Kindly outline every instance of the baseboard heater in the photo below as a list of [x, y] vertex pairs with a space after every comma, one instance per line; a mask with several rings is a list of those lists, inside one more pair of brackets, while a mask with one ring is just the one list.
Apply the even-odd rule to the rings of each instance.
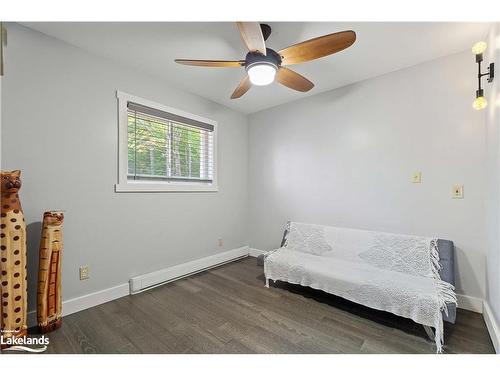
[[248, 245], [240, 248], [235, 249], [196, 260], [174, 266], [150, 273], [134, 277], [129, 280], [130, 290], [130, 294], [136, 294], [150, 289], [209, 269], [230, 262], [249, 256], [249, 250]]

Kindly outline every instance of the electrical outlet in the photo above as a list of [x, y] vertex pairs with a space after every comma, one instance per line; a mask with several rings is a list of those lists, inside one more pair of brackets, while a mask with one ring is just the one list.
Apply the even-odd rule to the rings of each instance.
[[79, 269], [79, 274], [80, 280], [85, 280], [89, 278], [89, 267], [87, 266], [81, 266]]
[[218, 247], [222, 247], [224, 244], [223, 239], [220, 239], [220, 237], [217, 241], [217, 243]]
[[421, 172], [419, 171], [415, 171], [417, 172], [413, 172], [412, 177], [412, 183], [421, 183]]
[[453, 199], [462, 199], [464, 198], [464, 194], [463, 185], [459, 184], [455, 184], [457, 185], [453, 185], [452, 196]]

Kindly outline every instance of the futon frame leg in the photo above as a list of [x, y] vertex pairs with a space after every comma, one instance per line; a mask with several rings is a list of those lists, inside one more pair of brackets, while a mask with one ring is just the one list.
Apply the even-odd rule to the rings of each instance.
[[423, 325], [424, 328], [426, 333], [427, 333], [428, 337], [433, 341], [435, 340], [435, 335], [431, 327], [429, 326]]

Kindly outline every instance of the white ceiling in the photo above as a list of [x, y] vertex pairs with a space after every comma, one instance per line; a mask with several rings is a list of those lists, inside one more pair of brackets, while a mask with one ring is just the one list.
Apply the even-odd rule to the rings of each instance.
[[230, 95], [244, 75], [244, 68], [208, 68], [183, 66], [173, 62], [174, 58], [215, 59], [244, 59], [246, 51], [234, 23], [23, 23], [24, 25], [96, 54], [116, 61], [159, 78], [174, 86], [196, 94], [244, 113], [250, 113], [366, 79], [468, 49], [477, 41], [485, 38], [489, 27], [488, 23], [330, 23], [308, 22], [304, 23], [270, 22], [272, 33], [266, 45], [276, 50], [318, 36], [348, 29], [355, 30], [358, 39], [352, 47], [331, 56], [290, 67], [315, 82], [315, 87], [307, 93], [299, 93], [275, 83], [264, 87], [254, 87], [240, 99], [230, 100]]

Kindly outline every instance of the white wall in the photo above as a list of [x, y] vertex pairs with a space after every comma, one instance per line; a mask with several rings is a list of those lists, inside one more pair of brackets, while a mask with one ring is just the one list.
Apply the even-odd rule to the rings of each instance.
[[500, 176], [499, 170], [500, 166], [500, 147], [499, 149], [500, 134], [499, 130], [500, 124], [500, 89], [498, 71], [500, 64], [500, 24], [496, 23], [492, 27], [488, 40], [488, 48], [484, 60], [484, 66], [486, 66], [491, 62], [495, 62], [496, 66], [496, 76], [491, 84], [486, 83], [486, 78], [483, 79], [485, 84], [485, 96], [488, 100], [489, 104], [485, 111], [486, 118], [487, 142], [487, 160], [486, 164], [487, 178], [486, 211], [486, 227], [488, 243], [487, 262], [487, 271], [486, 275], [487, 287], [486, 300], [494, 313], [497, 323], [500, 324], [500, 253], [499, 234], [500, 226], [499, 222], [500, 208], [499, 193], [500, 186], [499, 182]]
[[[444, 238], [455, 241], [457, 255], [457, 292], [483, 298], [485, 289], [485, 231], [484, 227], [485, 153], [485, 115], [472, 109], [477, 74], [473, 55], [467, 51], [273, 108], [250, 116], [249, 138], [250, 228], [250, 246], [259, 249], [278, 248], [286, 220], [290, 220]], [[452, 184], [464, 184], [465, 200], [451, 199]], [[410, 178], [413, 171], [422, 171], [422, 184], [411, 184]]]
[[[66, 209], [64, 232], [63, 295], [64, 300], [127, 282], [130, 277], [246, 245], [247, 241], [247, 147], [248, 143], [247, 118], [243, 115], [189, 93], [173, 89], [163, 82], [119, 66], [49, 37], [15, 24], [9, 24], [9, 48], [6, 54], [6, 74], [3, 80], [2, 113], [2, 169], [21, 169], [23, 185], [20, 195], [29, 230], [30, 307], [34, 308], [37, 259], [41, 215], [45, 209]], [[121, 90], [218, 121], [219, 193], [114, 193], [114, 185], [117, 181], [117, 89]], [[79, 265], [90, 265], [90, 280], [78, 281]], [[217, 248], [217, 238], [224, 239], [224, 247]]]

